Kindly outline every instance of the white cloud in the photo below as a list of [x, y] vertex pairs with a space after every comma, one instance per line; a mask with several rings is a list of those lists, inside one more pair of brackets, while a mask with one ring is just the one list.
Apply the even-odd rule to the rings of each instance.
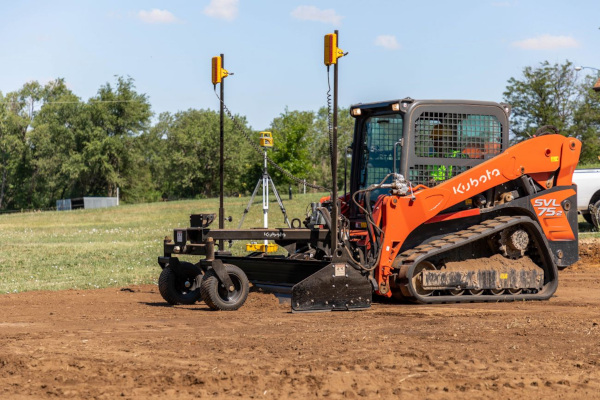
[[401, 47], [396, 38], [394, 35], [380, 35], [376, 37], [374, 44], [381, 47], [391, 50], [393, 50], [401, 48]]
[[579, 42], [572, 37], [568, 36], [554, 36], [547, 34], [511, 43], [515, 47], [528, 50], [551, 50], [565, 48], [575, 48], [580, 46]]
[[204, 9], [204, 14], [208, 16], [220, 19], [231, 21], [235, 19], [238, 14], [238, 8], [239, 0], [211, 0], [209, 5]]
[[145, 23], [154, 24], [166, 24], [178, 22], [178, 19], [170, 12], [168, 10], [152, 9], [151, 11], [141, 10], [137, 16], [141, 20]]
[[345, 18], [337, 14], [334, 9], [330, 9], [322, 10], [314, 6], [300, 6], [293, 10], [291, 14], [295, 18], [301, 20], [306, 20], [327, 23], [337, 26], [341, 25], [342, 18]]

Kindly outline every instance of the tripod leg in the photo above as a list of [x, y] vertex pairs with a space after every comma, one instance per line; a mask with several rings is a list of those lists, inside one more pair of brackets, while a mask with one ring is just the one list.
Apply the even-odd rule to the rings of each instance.
[[238, 229], [240, 229], [246, 216], [249, 211], [252, 204], [255, 198], [257, 192], [262, 183], [262, 177], [257, 183], [257, 184], [253, 192], [249, 202], [245, 210], [244, 211], [238, 227]]
[[274, 194], [277, 200], [284, 217], [284, 222], [289, 226], [287, 227], [291, 228], [291, 225], [288, 219], [286, 211], [278, 192], [275, 186], [273, 181], [269, 175], [268, 179], [271, 184]]

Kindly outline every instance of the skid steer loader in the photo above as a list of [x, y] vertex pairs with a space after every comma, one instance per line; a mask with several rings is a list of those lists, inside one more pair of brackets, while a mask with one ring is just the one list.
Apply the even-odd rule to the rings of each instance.
[[[405, 99], [353, 105], [350, 112], [355, 119], [349, 191], [339, 199], [341, 213], [333, 224], [331, 197], [312, 204], [302, 227], [297, 223], [291, 228], [269, 229], [212, 229], [213, 214], [192, 214], [189, 228], [174, 229], [174, 237], [164, 241], [164, 255], [157, 260], [163, 269], [159, 281], [159, 290], [167, 302], [188, 304], [202, 299], [214, 310], [235, 310], [243, 304], [248, 294], [248, 283], [291, 294], [291, 307], [294, 312], [366, 309], [371, 306], [373, 295], [422, 303], [441, 303], [487, 301], [542, 300], [550, 298], [557, 288], [559, 270], [578, 261], [578, 247], [576, 186], [572, 182], [572, 175], [579, 158], [581, 144], [577, 139], [543, 131], [537, 136], [509, 147], [508, 140], [510, 106], [503, 104], [477, 101]], [[272, 240], [289, 251], [286, 256], [255, 252], [237, 257], [215, 246], [219, 240]], [[179, 261], [178, 255], [200, 255], [196, 264]]]

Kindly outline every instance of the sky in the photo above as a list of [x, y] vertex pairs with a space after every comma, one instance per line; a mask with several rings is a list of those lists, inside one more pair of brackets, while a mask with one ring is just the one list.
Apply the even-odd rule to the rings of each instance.
[[[339, 60], [339, 105], [344, 108], [352, 104], [410, 97], [417, 99], [469, 99], [501, 102], [510, 77], [519, 79], [525, 66], [536, 66], [545, 61], [600, 68], [600, 1], [596, 0], [453, 0], [369, 0], [252, 0], [140, 1], [92, 0], [12, 1], [2, 0], [0, 6], [0, 92], [5, 93], [19, 89], [24, 83], [35, 80], [43, 84], [57, 78], [64, 78], [69, 88], [84, 101], [94, 96], [102, 85], [115, 82], [115, 75], [134, 78], [137, 91], [148, 96], [156, 119], [161, 112], [174, 113], [192, 108], [218, 110], [219, 105], [211, 80], [211, 58], [224, 53], [224, 67], [233, 74], [224, 80], [225, 102], [233, 113], [246, 116], [253, 129], [266, 130], [273, 119], [287, 110], [316, 110], [326, 105], [327, 70], [323, 63], [323, 35], [339, 30], [339, 47], [349, 54]], [[594, 69], [584, 69], [579, 74], [598, 74]]]

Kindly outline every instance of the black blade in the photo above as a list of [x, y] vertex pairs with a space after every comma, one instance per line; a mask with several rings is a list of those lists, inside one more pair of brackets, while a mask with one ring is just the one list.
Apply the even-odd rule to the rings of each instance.
[[369, 308], [372, 300], [372, 288], [368, 279], [357, 270], [345, 263], [334, 263], [326, 266], [295, 285], [292, 289], [291, 303], [293, 312], [339, 311], [348, 310], [359, 310]]

